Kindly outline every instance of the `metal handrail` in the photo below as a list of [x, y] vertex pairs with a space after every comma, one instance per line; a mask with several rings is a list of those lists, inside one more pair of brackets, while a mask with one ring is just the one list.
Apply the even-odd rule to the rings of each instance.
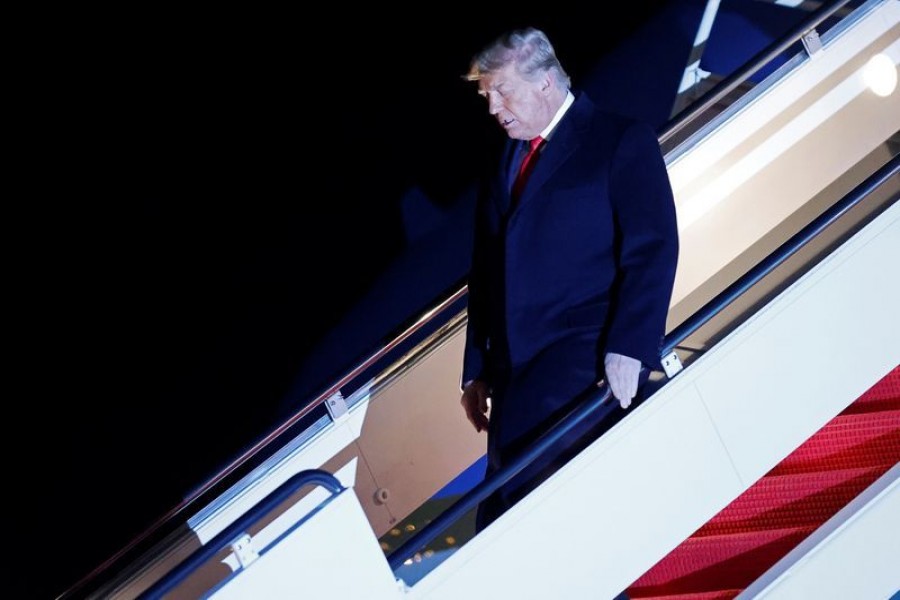
[[442, 531], [472, 510], [483, 500], [545, 453], [548, 448], [563, 437], [590, 416], [599, 416], [606, 417], [617, 404], [610, 401], [611, 391], [605, 383], [599, 391], [591, 390], [579, 397], [574, 408], [547, 430], [508, 464], [480, 482], [447, 509], [427, 524], [389, 555], [388, 561], [392, 569], [396, 571], [416, 551], [438, 536]]
[[67, 591], [66, 595], [74, 593], [88, 585], [92, 580], [144, 544], [160, 531], [172, 519], [221, 483], [234, 473], [247, 461], [268, 445], [274, 442], [304, 417], [323, 404], [336, 392], [349, 383], [362, 373], [376, 364], [392, 351], [421, 330], [439, 315], [446, 311], [467, 294], [468, 285], [462, 287], [419, 317], [416, 321], [388, 343], [368, 357], [286, 421], [247, 450], [190, 494], [124, 547], [85, 576]]
[[423, 314], [410, 326], [351, 370], [291, 417], [239, 456], [187, 498], [183, 504], [188, 504], [215, 486], [233, 472], [252, 456], [278, 438], [313, 410], [324, 403], [342, 388], [368, 369], [379, 362], [393, 350], [422, 329], [436, 317], [451, 307], [466, 294], [468, 289], [465, 285], [450, 296]]
[[[598, 392], [591, 390], [587, 397], [576, 400], [576, 406], [530, 445], [507, 466], [487, 477], [395, 550], [387, 559], [395, 571], [413, 554], [432, 540], [451, 524], [476, 507], [478, 503], [504, 484], [548, 450], [551, 445], [589, 416], [606, 417], [617, 403], [610, 401], [610, 391], [605, 384]], [[770, 273], [890, 178], [900, 172], [900, 155], [894, 157], [830, 208], [780, 246], [764, 260], [696, 312], [692, 318], [665, 336], [660, 357], [665, 357], [672, 349], [761, 279]]]
[[277, 507], [303, 486], [313, 484], [323, 487], [332, 495], [317, 506], [317, 510], [346, 489], [335, 476], [326, 471], [318, 469], [310, 469], [295, 474], [208, 542], [199, 548], [177, 566], [148, 588], [139, 596], [139, 600], [158, 600], [176, 587], [191, 574], [226, 546], [233, 543], [254, 523]]
[[690, 108], [681, 113], [659, 132], [658, 136], [661, 145], [693, 122], [698, 116], [717, 103], [772, 60], [789, 48], [809, 32], [850, 2], [850, 0], [837, 0], [831, 4], [820, 7], [807, 19], [792, 29], [785, 35], [755, 55], [742, 67], [721, 81], [697, 100], [691, 103]]
[[665, 338], [662, 350], [662, 356], [667, 356], [678, 345], [723, 310], [728, 305], [789, 258], [891, 177], [897, 174], [900, 169], [900, 155], [896, 155], [879, 169], [806, 226], [772, 252], [768, 256], [698, 310], [668, 334]]

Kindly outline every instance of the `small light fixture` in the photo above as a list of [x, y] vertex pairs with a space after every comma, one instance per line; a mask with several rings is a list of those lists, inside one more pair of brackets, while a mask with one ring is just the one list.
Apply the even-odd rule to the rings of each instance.
[[866, 64], [863, 70], [863, 79], [873, 93], [881, 97], [889, 96], [893, 92], [897, 85], [897, 69], [892, 59], [887, 55], [882, 52], [873, 56]]

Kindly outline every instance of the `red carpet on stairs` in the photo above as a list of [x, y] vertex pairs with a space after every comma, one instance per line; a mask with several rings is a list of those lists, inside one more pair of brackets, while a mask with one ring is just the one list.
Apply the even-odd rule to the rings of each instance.
[[630, 586], [625, 593], [631, 600], [727, 600], [732, 599], [900, 460], [900, 370], [898, 366], [770, 471]]

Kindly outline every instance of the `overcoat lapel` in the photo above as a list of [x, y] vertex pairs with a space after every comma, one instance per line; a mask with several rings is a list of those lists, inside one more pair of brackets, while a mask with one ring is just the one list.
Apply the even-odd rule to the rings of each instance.
[[519, 140], [508, 139], [506, 144], [499, 168], [492, 184], [492, 194], [499, 215], [507, 215], [511, 208], [511, 192], [513, 181], [518, 170], [518, 166], [524, 156], [524, 143]]
[[540, 192], [541, 188], [566, 161], [579, 145], [588, 123], [590, 105], [577, 100], [559, 123], [551, 138], [543, 149], [523, 190], [518, 205], [520, 207], [527, 203], [531, 197]]

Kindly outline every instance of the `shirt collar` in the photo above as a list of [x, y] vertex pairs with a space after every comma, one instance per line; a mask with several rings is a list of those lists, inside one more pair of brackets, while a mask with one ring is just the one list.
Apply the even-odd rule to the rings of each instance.
[[546, 140], [552, 131], [572, 104], [575, 98], [571, 90], [568, 90], [564, 101], [547, 127], [541, 132], [540, 136]]

